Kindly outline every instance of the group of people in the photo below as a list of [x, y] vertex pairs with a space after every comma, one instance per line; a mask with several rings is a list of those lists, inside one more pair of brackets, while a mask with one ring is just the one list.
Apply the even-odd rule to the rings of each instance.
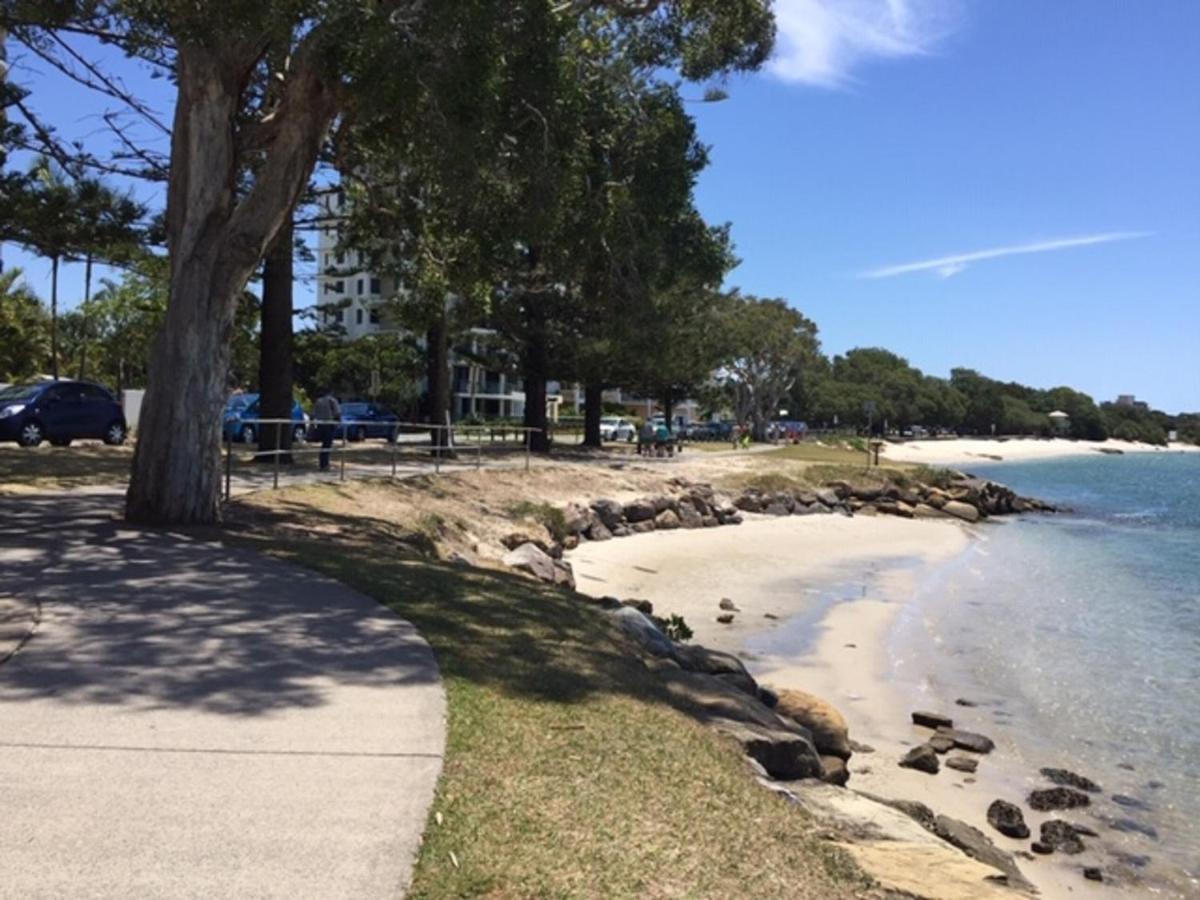
[[679, 447], [665, 421], [656, 423], [648, 419], [641, 427], [638, 433], [637, 450], [639, 456], [673, 456]]

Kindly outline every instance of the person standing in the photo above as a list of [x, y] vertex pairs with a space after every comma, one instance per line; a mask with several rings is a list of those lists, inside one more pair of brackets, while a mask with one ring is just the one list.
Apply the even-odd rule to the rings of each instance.
[[317, 422], [317, 435], [322, 447], [319, 457], [319, 467], [321, 471], [328, 471], [330, 463], [331, 450], [337, 429], [337, 425], [341, 419], [341, 409], [338, 401], [331, 391], [325, 390], [315, 403], [313, 411], [314, 418]]

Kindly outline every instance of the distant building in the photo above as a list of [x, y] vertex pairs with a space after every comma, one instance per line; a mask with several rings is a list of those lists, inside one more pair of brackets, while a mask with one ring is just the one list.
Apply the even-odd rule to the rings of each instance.
[[1142, 411], [1149, 411], [1149, 404], [1144, 401], [1138, 401], [1134, 394], [1121, 394], [1116, 398], [1115, 405], [1119, 407], [1136, 409]]
[[1049, 413], [1048, 416], [1056, 433], [1062, 434], [1070, 430], [1070, 418], [1068, 413], [1060, 410], [1056, 410]]
[[[399, 330], [399, 326], [386, 321], [385, 308], [389, 301], [404, 291], [395, 279], [372, 273], [362, 255], [353, 250], [339, 249], [340, 229], [339, 223], [346, 201], [344, 190], [333, 189], [324, 192], [321, 201], [325, 215], [318, 236], [317, 304], [321, 325], [328, 328], [341, 326], [348, 340], [355, 340], [368, 335]], [[477, 361], [489, 331], [473, 328], [468, 338], [470, 356], [451, 353], [451, 417], [456, 420], [471, 416], [487, 418], [520, 418], [524, 415], [525, 397], [521, 378], [487, 368]], [[548, 413], [555, 419], [559, 400], [554, 394], [555, 384], [548, 387]]]

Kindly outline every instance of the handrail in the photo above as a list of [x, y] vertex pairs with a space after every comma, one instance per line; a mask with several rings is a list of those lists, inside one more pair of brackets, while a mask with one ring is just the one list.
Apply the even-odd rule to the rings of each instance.
[[[482, 469], [483, 437], [490, 433], [491, 444], [495, 444], [495, 433], [500, 430], [502, 444], [509, 433], [515, 434], [524, 446], [525, 470], [529, 471], [531, 464], [532, 435], [544, 429], [510, 425], [499, 426], [377, 421], [372, 423], [386, 427], [394, 437], [425, 432], [449, 432], [449, 442], [432, 442], [429, 448], [434, 459], [434, 471], [439, 474], [443, 455], [456, 452], [455, 433], [461, 433], [465, 438], [476, 437], [475, 441], [465, 440], [458, 443], [460, 448], [475, 447], [475, 470]], [[339, 462], [339, 480], [345, 481], [350, 426], [372, 424], [370, 420], [350, 418], [337, 419], [251, 418], [237, 418], [238, 425], [275, 426], [277, 440], [282, 426], [303, 427], [306, 431], [313, 426], [333, 426], [340, 429], [340, 442], [329, 447], [291, 447], [252, 451], [258, 457], [273, 457], [273, 487], [278, 489], [281, 457], [287, 455], [336, 454]], [[225, 500], [231, 499], [234, 440], [222, 423], [225, 448]], [[391, 449], [391, 477], [396, 478], [399, 448], [403, 442], [389, 438], [388, 443]]]

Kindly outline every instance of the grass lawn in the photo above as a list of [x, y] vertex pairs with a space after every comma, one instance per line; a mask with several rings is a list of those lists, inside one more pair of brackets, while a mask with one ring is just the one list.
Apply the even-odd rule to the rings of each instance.
[[60, 489], [102, 484], [125, 484], [128, 480], [133, 454], [132, 444], [112, 448], [100, 442], [75, 442], [70, 448], [53, 447], [46, 443], [36, 448], [26, 448], [15, 445], [0, 445], [0, 493], [13, 493], [25, 490]]
[[326, 486], [284, 490], [266, 505], [252, 498], [230, 507], [231, 533], [273, 555], [325, 572], [386, 604], [415, 624], [434, 648], [447, 689], [449, 716], [445, 765], [409, 896], [414, 898], [511, 897], [732, 897], [840, 898], [860, 895], [866, 883], [847, 857], [815, 835], [807, 816], [755, 783], [739, 751], [672, 706], [653, 675], [614, 641], [606, 616], [571, 595], [503, 572], [455, 566], [429, 557], [429, 534], [410, 531], [397, 521], [334, 511], [348, 487]]
[[865, 467], [867, 460], [866, 452], [843, 446], [831, 446], [815, 442], [803, 442], [784, 446], [767, 454], [771, 458], [805, 462], [833, 464]]

